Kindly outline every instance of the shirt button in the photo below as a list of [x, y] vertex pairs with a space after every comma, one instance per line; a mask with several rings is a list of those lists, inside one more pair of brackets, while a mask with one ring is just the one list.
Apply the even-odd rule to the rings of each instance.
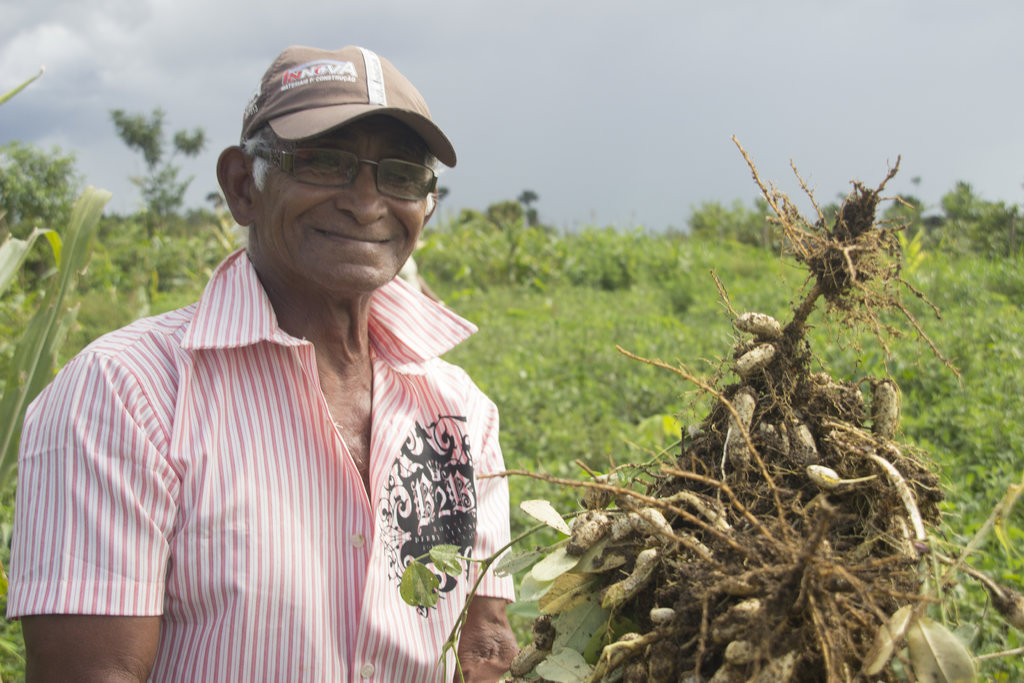
[[[356, 533], [351, 536], [350, 541], [352, 545], [356, 548], [362, 548], [365, 544], [365, 539], [363, 535]], [[372, 674], [372, 665], [370, 668]]]
[[374, 668], [372, 664], [367, 663], [362, 666], [360, 670], [360, 676], [365, 679], [370, 678], [374, 673]]

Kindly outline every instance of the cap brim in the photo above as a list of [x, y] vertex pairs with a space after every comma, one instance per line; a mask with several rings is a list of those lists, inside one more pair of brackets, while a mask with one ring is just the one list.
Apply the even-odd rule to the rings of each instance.
[[429, 119], [419, 114], [404, 109], [365, 104], [345, 104], [314, 108], [291, 113], [272, 119], [268, 122], [277, 136], [285, 140], [298, 140], [321, 134], [333, 128], [373, 115], [385, 115], [396, 119], [407, 125], [421, 136], [434, 156], [447, 166], [454, 167], [456, 163], [456, 154], [452, 144], [440, 129]]

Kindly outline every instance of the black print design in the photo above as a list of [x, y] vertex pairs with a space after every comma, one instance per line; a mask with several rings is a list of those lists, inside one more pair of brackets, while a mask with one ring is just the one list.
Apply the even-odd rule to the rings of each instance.
[[[469, 441], [463, 431], [466, 418], [458, 416], [439, 416], [436, 421], [424, 427], [417, 422], [403, 445], [386, 478], [384, 495], [381, 496], [378, 510], [380, 531], [383, 537], [389, 576], [396, 586], [400, 584], [402, 573], [411, 561], [423, 555], [436, 545], [449, 544], [459, 547], [461, 555], [470, 556], [476, 537], [476, 495], [473, 480], [473, 467]], [[457, 578], [438, 573], [441, 594], [452, 590], [457, 584]], [[420, 613], [426, 616], [426, 609], [421, 608]]]

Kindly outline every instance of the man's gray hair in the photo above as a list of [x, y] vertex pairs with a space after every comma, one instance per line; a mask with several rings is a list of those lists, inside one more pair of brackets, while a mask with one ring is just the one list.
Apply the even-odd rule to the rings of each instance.
[[263, 191], [270, 166], [269, 161], [261, 156], [257, 156], [258, 151], [279, 148], [283, 145], [269, 125], [264, 125], [257, 130], [248, 138], [241, 140], [241, 146], [245, 154], [253, 159], [252, 172], [254, 182], [258, 190]]
[[[254, 182], [258, 190], [263, 191], [270, 166], [269, 161], [256, 153], [262, 150], [277, 149], [288, 151], [294, 149], [294, 143], [287, 141], [280, 140], [268, 124], [259, 128], [248, 138], [242, 140], [240, 144], [245, 154], [253, 159], [252, 173]], [[444, 167], [435, 156], [428, 150], [425, 154], [424, 165], [430, 168], [439, 176]]]

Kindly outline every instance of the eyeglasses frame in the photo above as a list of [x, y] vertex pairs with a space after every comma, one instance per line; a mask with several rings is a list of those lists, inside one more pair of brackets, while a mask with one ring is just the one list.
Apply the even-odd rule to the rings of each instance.
[[[355, 177], [347, 182], [338, 184], [330, 183], [318, 183], [298, 178], [294, 174], [294, 158], [296, 150], [289, 150], [267, 147], [262, 147], [254, 150], [253, 154], [270, 162], [297, 182], [311, 186], [336, 188], [345, 187], [354, 183]], [[365, 163], [378, 168], [381, 162], [390, 161], [396, 161], [422, 167], [431, 173], [432, 178], [425, 194], [421, 197], [412, 197], [399, 195], [381, 188], [378, 181], [378, 176], [375, 167], [374, 178], [374, 185], [381, 194], [394, 198], [412, 201], [422, 200], [435, 191], [437, 184], [437, 173], [428, 166], [404, 159], [388, 158], [377, 161], [360, 158], [352, 152], [331, 148], [300, 148], [306, 150], [342, 152], [352, 154], [359, 164]]]

